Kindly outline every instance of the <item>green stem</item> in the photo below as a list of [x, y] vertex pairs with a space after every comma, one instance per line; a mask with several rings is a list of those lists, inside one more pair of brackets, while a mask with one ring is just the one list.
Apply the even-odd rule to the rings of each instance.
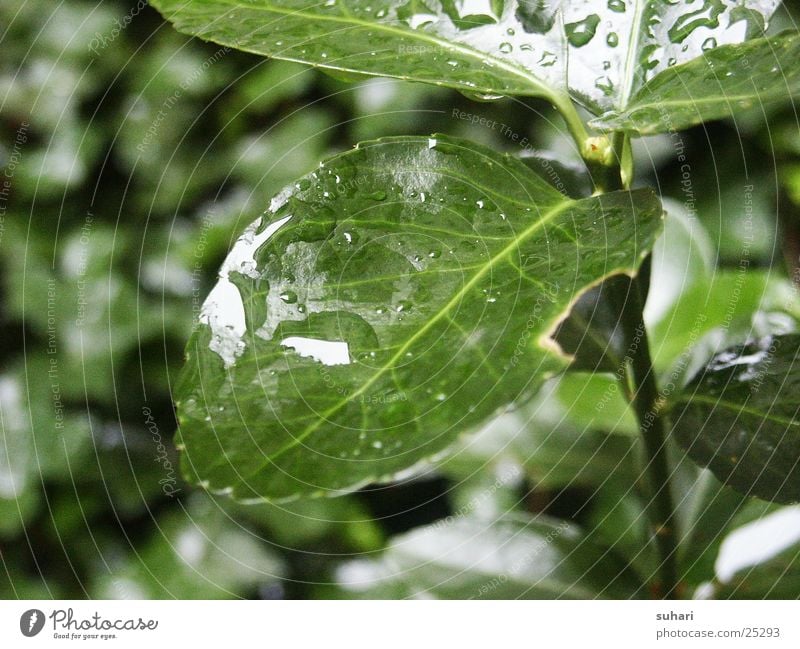
[[[670, 485], [670, 467], [667, 452], [663, 406], [656, 381], [643, 314], [649, 280], [650, 258], [648, 255], [635, 278], [628, 284], [624, 295], [612, 295], [621, 316], [623, 329], [629, 352], [625, 362], [630, 364], [625, 373], [626, 380], [632, 377], [632, 385], [627, 392], [638, 421], [647, 459], [645, 471], [648, 477], [650, 499], [647, 508], [660, 559], [659, 572], [656, 594], [659, 598], [673, 599], [678, 597], [677, 541], [675, 508]], [[633, 160], [630, 139], [625, 133], [616, 133], [612, 135], [589, 135], [568, 96], [558, 95], [551, 100], [562, 114], [592, 177], [596, 194], [630, 188], [633, 180]]]
[[[667, 451], [663, 404], [656, 381], [643, 314], [649, 282], [651, 257], [647, 256], [638, 273], [628, 285], [626, 293], [612, 296], [620, 313], [628, 352], [627, 361], [630, 365], [631, 389], [631, 403], [637, 418], [646, 456], [645, 472], [648, 478], [649, 501], [647, 508], [660, 559], [659, 576], [656, 592], [657, 597], [672, 599], [678, 597], [677, 542], [675, 508], [670, 485], [670, 466]], [[633, 175], [633, 164], [629, 138], [620, 132], [611, 138], [614, 156], [613, 174], [608, 172], [600, 177], [604, 185], [616, 189], [629, 189]]]
[[587, 140], [589, 139], [589, 134], [570, 97], [568, 94], [559, 92], [552, 95], [549, 100], [560, 113], [565, 121], [568, 129], [579, 150], [583, 156], [583, 149]]
[[[642, 278], [649, 275], [644, 267], [631, 283], [628, 298], [622, 308], [623, 325], [629, 345], [629, 356], [634, 386], [632, 405], [636, 414], [645, 449], [646, 461], [645, 469], [649, 484], [649, 496], [648, 511], [660, 558], [657, 596], [674, 600], [678, 595], [677, 542], [675, 508], [670, 486], [670, 470], [666, 442], [666, 431], [663, 416], [663, 402], [658, 389], [649, 348], [649, 342], [642, 315], [644, 290]], [[649, 264], [649, 256], [644, 265]]]

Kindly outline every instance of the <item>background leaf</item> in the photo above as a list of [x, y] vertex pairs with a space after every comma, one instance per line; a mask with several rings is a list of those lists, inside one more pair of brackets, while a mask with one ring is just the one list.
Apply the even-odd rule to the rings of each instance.
[[619, 557], [596, 543], [574, 525], [542, 516], [533, 519], [520, 516], [505, 516], [493, 521], [472, 517], [448, 520], [415, 531], [395, 539], [380, 561], [362, 560], [343, 565], [338, 574], [343, 587], [354, 596], [373, 598], [552, 599], [638, 598], [642, 595], [642, 585]]
[[800, 379], [797, 364], [800, 347], [800, 336], [787, 334], [727, 350], [715, 356], [705, 369], [688, 385], [680, 396], [674, 411], [674, 435], [694, 461], [710, 468], [718, 478], [743, 493], [767, 500], [786, 503], [800, 501], [800, 421], [796, 396]]

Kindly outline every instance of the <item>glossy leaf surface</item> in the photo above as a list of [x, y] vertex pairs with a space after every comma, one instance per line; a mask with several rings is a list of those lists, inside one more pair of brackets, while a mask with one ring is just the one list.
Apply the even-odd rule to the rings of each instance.
[[610, 113], [592, 122], [595, 127], [611, 130], [625, 130], [648, 134], [681, 130], [702, 122], [735, 115], [737, 111], [765, 105], [777, 101], [783, 101], [800, 91], [800, 68], [795, 63], [800, 53], [800, 34], [791, 33], [773, 37], [757, 39], [743, 44], [723, 46], [709, 51], [703, 56], [665, 71], [644, 85], [635, 95], [623, 111]]
[[642, 596], [643, 587], [634, 574], [619, 557], [593, 541], [572, 524], [542, 516], [532, 519], [519, 515], [507, 515], [493, 522], [471, 517], [443, 521], [396, 538], [380, 561], [359, 561], [347, 564], [338, 572], [342, 585], [353, 594], [373, 598], [554, 599], [638, 598]]
[[444, 85], [483, 95], [531, 95], [549, 97], [568, 92], [595, 113], [625, 108], [631, 95], [646, 81], [676, 63], [687, 61], [718, 45], [737, 42], [763, 33], [766, 21], [778, 5], [778, 0], [735, 2], [719, 0], [693, 0], [689, 2], [647, 2], [643, 0], [610, 0], [606, 2], [544, 2], [540, 0], [380, 0], [365, 3], [358, 0], [330, 0], [320, 3], [307, 0], [156, 0], [153, 4], [181, 31], [243, 50], [282, 59], [299, 61], [339, 72], [389, 76]]
[[800, 403], [797, 396], [800, 392], [800, 372], [797, 367], [800, 350], [800, 335], [786, 335], [727, 350], [715, 356], [705, 369], [685, 389], [674, 412], [674, 433], [680, 443], [697, 463], [709, 467], [718, 478], [741, 492], [767, 500], [786, 503], [800, 501]]
[[252, 225], [233, 248], [201, 313], [201, 325], [189, 341], [186, 364], [177, 392], [184, 469], [191, 480], [244, 499], [281, 499], [306, 494], [332, 494], [391, 476], [447, 449], [462, 433], [513, 402], [524, 399], [569, 361], [548, 337], [581, 293], [611, 272], [633, 272], [659, 232], [661, 205], [651, 191], [621, 192], [580, 200], [567, 199], [518, 161], [470, 143], [435, 136], [382, 139], [336, 157], [277, 196], [267, 214]]

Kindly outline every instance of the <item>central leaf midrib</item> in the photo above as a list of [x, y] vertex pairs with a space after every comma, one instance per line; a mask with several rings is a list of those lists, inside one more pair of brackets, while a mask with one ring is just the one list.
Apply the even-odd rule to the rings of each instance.
[[783, 417], [778, 415], [774, 415], [769, 412], [763, 412], [743, 404], [732, 403], [723, 399], [717, 399], [703, 395], [687, 395], [680, 399], [678, 403], [684, 403], [690, 406], [693, 401], [708, 405], [717, 406], [733, 411], [740, 415], [743, 414], [774, 422], [780, 424], [790, 426], [800, 426], [800, 421]]
[[[509, 64], [506, 60], [498, 58], [490, 53], [468, 47], [455, 41], [441, 39], [429, 34], [410, 29], [406, 30], [380, 22], [371, 22], [358, 18], [334, 15], [326, 15], [310, 13], [300, 10], [283, 9], [270, 4], [258, 5], [243, 4], [237, 1], [223, 0], [218, 0], [220, 3], [246, 10], [256, 10], [276, 13], [281, 15], [346, 24], [391, 33], [402, 37], [430, 43], [455, 51], [479, 61], [489, 60], [504, 70], [518, 77], [538, 90], [541, 96], [552, 99], [560, 93], [545, 82], [530, 74], [527, 69]], [[335, 66], [317, 62], [318, 66], [335, 68]], [[272, 55], [276, 58], [289, 58], [278, 55]], [[464, 83], [455, 83], [460, 87], [464, 87]], [[502, 90], [500, 89], [484, 88], [487, 90]], [[377, 75], [381, 76], [395, 76], [393, 75]], [[350, 69], [354, 72], [361, 71]]]
[[363, 394], [381, 377], [393, 368], [394, 363], [401, 358], [408, 348], [429, 330], [443, 317], [495, 266], [551, 220], [570, 207], [579, 202], [575, 200], [568, 200], [551, 209], [491, 258], [483, 266], [446, 304], [401, 346], [395, 354], [372, 375], [364, 384], [333, 407], [318, 416], [313, 424], [271, 455], [266, 456], [264, 460], [255, 471], [249, 473], [245, 478], [256, 474], [273, 461], [305, 440], [333, 415], [348, 403]]

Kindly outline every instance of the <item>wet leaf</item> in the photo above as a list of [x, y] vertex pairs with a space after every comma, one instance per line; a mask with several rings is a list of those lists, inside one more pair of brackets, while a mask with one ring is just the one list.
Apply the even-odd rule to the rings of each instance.
[[703, 122], [735, 115], [739, 111], [786, 100], [800, 91], [800, 68], [792, 63], [800, 56], [800, 35], [794, 32], [773, 37], [757, 39], [743, 44], [727, 45], [709, 51], [703, 56], [665, 71], [648, 81], [633, 97], [623, 110], [609, 113], [593, 121], [592, 125], [602, 129], [634, 131], [643, 134], [678, 131]]
[[492, 522], [475, 517], [447, 519], [396, 538], [380, 561], [359, 560], [344, 565], [337, 574], [343, 587], [352, 595], [373, 598], [502, 599], [589, 599], [604, 598], [627, 599], [641, 597], [643, 588], [635, 575], [618, 556], [594, 541], [572, 524], [542, 516], [532, 519], [522, 515], [506, 515]]
[[719, 0], [693, 0], [687, 3], [654, 3], [643, 0], [611, 0], [601, 3], [548, 2], [525, 0], [504, 2], [453, 0], [380, 0], [366, 4], [349, 0], [275, 2], [268, 0], [247, 3], [235, 0], [156, 0], [153, 4], [181, 31], [228, 46], [276, 58], [303, 62], [338, 73], [388, 76], [449, 86], [477, 96], [530, 95], [553, 99], [568, 93], [596, 113], [627, 108], [628, 101], [643, 84], [671, 65], [695, 58], [710, 48], [761, 35], [778, 0], [757, 0], [730, 6]]
[[184, 469], [190, 480], [243, 499], [277, 499], [336, 493], [390, 477], [446, 450], [464, 432], [515, 401], [523, 400], [568, 362], [548, 337], [575, 299], [592, 284], [611, 272], [632, 272], [652, 244], [661, 224], [661, 205], [651, 191], [621, 192], [580, 200], [568, 199], [514, 159], [467, 142], [437, 136], [381, 139], [334, 158], [275, 197], [267, 214], [252, 225], [233, 248], [201, 312], [201, 324], [187, 346], [187, 362], [177, 392]]
[[786, 335], [767, 338], [755, 343], [729, 349], [715, 356], [702, 372], [697, 375], [680, 396], [673, 414], [675, 436], [694, 461], [703, 466], [708, 466], [718, 478], [742, 493], [775, 502], [788, 503], [800, 500], [800, 407], [797, 400], [800, 373], [797, 363], [800, 350], [800, 335]]

